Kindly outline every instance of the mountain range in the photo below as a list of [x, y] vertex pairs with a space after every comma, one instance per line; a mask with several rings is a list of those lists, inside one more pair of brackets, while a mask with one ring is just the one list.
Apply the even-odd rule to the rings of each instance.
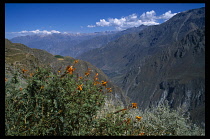
[[150, 107], [156, 106], [166, 100], [168, 101], [171, 108], [181, 108], [184, 112], [189, 113], [190, 116], [195, 122], [205, 124], [205, 8], [201, 8], [199, 9], [193, 9], [179, 13], [167, 21], [159, 25], [150, 26], [140, 31], [126, 34], [100, 48], [94, 49], [79, 56], [77, 58], [82, 59], [91, 63], [104, 71], [111, 79], [114, 82], [123, 89], [131, 100], [138, 103], [140, 108], [143, 109]]
[[60, 55], [60, 51], [61, 52], [67, 48], [70, 48], [76, 45], [85, 40], [90, 39], [97, 36], [104, 34], [108, 34], [111, 32], [106, 32], [104, 33], [93, 33], [81, 34], [63, 33], [56, 33], [45, 35], [36, 34], [34, 35], [20, 36], [10, 39], [11, 42], [16, 43], [20, 43], [24, 44], [29, 47], [32, 48], [42, 49], [47, 51], [51, 53], [51, 54], [55, 54]]
[[35, 48], [45, 50], [50, 53], [56, 55], [70, 56], [75, 58], [83, 53], [96, 48], [99, 48], [108, 43], [116, 39], [125, 34], [141, 30], [147, 27], [143, 25], [139, 27], [130, 28], [126, 30], [122, 31], [106, 31], [102, 32], [86, 33], [80, 33], [76, 34], [70, 33], [55, 33], [48, 35], [40, 35], [38, 34], [34, 35], [20, 36], [10, 39], [11, 42], [16, 43], [21, 43], [31, 48]]
[[[16, 46], [21, 47], [21, 50], [12, 49], [7, 47], [5, 49], [6, 59], [7, 63], [13, 63], [17, 61], [16, 59], [10, 60], [12, 54], [8, 51], [17, 51], [15, 55], [24, 52], [24, 57], [34, 59], [22, 60], [31, 65], [32, 61], [36, 65], [35, 61], [39, 61], [39, 63], [48, 64], [56, 70], [61, 66], [65, 66], [72, 62], [74, 58], [81, 59], [84, 71], [84, 65], [87, 65], [101, 73], [105, 79], [110, 81], [116, 89], [116, 93], [113, 93], [115, 97], [120, 99], [125, 103], [130, 101], [138, 103], [139, 109], [143, 110], [149, 107], [155, 107], [167, 100], [172, 109], [182, 109], [184, 115], [188, 115], [196, 123], [205, 127], [205, 8], [200, 8], [181, 12], [177, 14], [167, 21], [159, 25], [149, 26], [141, 26], [118, 32], [110, 32], [87, 34], [74, 35], [68, 34], [55, 34], [44, 36], [35, 35], [31, 36], [23, 36], [14, 38], [10, 40], [5, 40], [6, 46]], [[65, 56], [63, 61], [58, 60], [53, 54]], [[26, 49], [26, 45], [30, 47]]]

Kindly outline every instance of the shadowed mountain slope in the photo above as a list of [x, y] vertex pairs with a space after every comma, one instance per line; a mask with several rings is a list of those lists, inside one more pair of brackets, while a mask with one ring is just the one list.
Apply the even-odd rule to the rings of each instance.
[[104, 47], [92, 50], [79, 56], [78, 58], [88, 61], [104, 71], [113, 81], [123, 89], [133, 102], [139, 103], [139, 107], [143, 109], [151, 106], [161, 104], [164, 100], [168, 100], [171, 108], [176, 108], [181, 107], [184, 112], [189, 112], [192, 119], [200, 124], [205, 124], [205, 47], [205, 8], [201, 8], [199, 9], [193, 9], [179, 13], [166, 22], [159, 25], [151, 26], [141, 31], [128, 34], [122, 36], [116, 40], [109, 43]]

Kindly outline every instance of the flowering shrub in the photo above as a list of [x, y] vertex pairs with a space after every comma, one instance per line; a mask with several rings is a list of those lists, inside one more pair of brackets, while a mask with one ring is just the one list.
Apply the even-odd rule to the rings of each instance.
[[167, 102], [161, 104], [157, 107], [148, 108], [143, 111], [139, 109], [136, 109], [137, 105], [137, 103], [131, 103], [131, 105], [126, 108], [120, 108], [114, 107], [110, 101], [106, 100], [109, 104], [103, 106], [97, 116], [99, 120], [103, 120], [104, 125], [100, 125], [100, 128], [97, 129], [96, 133], [100, 133], [99, 130], [101, 128], [104, 128], [101, 131], [103, 133], [98, 135], [112, 135], [135, 136], [204, 136], [205, 134], [205, 130], [194, 124], [186, 117], [182, 114], [181, 109], [179, 110], [171, 110]]
[[[94, 85], [93, 81], [89, 80], [86, 80], [86, 77], [78, 79], [72, 74], [75, 69], [70, 65], [62, 75], [56, 74], [58, 75], [53, 74], [49, 69], [39, 68], [32, 74], [34, 75], [27, 78], [27, 84], [25, 88], [20, 89], [21, 83], [19, 80], [22, 73], [17, 73], [11, 80], [5, 79], [6, 94], [5, 99], [5, 127], [6, 135], [88, 135], [88, 134], [92, 127], [93, 117], [103, 104], [106, 91], [105, 87], [101, 85]], [[101, 92], [102, 89], [105, 92]]]
[[[67, 66], [62, 74], [60, 69], [57, 74], [53, 73], [50, 69], [43, 68], [39, 68], [32, 72], [25, 69], [20, 70], [20, 72], [16, 71], [11, 79], [5, 78], [5, 134], [9, 136], [19, 135], [24, 136], [38, 135], [69, 136], [75, 135], [76, 136], [86, 135], [91, 136], [109, 135], [116, 136], [122, 135], [124, 136], [133, 135], [137, 136], [154, 135], [204, 135], [204, 130], [190, 123], [180, 114], [176, 111], [171, 111], [167, 105], [162, 105], [156, 108], [140, 111], [137, 103], [131, 103], [128, 107], [115, 106], [113, 101], [107, 98], [105, 94], [112, 92], [112, 89], [106, 87], [108, 83], [107, 81], [99, 81], [97, 72], [92, 81], [87, 78], [90, 74], [90, 69], [86, 72], [85, 72], [83, 77], [78, 77], [73, 74], [76, 69], [74, 66]], [[23, 77], [26, 79], [27, 83], [23, 83]], [[78, 63], [79, 61], [75, 59], [74, 64]]]

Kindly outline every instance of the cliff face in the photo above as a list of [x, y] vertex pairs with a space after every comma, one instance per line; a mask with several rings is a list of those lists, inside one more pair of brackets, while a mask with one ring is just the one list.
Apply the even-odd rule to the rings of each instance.
[[[144, 108], [149, 107], [153, 105], [157, 105], [165, 100], [168, 100], [171, 107], [176, 108], [181, 107], [183, 111], [191, 113], [191, 118], [195, 121], [201, 123], [205, 121], [205, 60], [205, 33], [203, 29], [198, 29], [191, 32], [182, 40], [171, 45], [170, 45], [158, 49], [154, 55], [145, 58], [139, 65], [134, 67], [124, 76], [120, 80], [123, 82], [120, 82], [115, 79], [119, 86], [126, 90], [126, 94], [131, 98], [131, 100], [140, 104], [140, 107]], [[196, 114], [200, 114], [199, 116]]]
[[137, 33], [133, 33], [125, 35], [101, 48], [91, 51], [79, 57], [90, 62], [100, 68], [118, 85], [122, 88], [131, 99], [134, 102], [138, 103], [140, 108], [142, 109], [159, 104], [165, 100], [168, 100], [171, 108], [176, 108], [181, 107], [185, 112], [189, 112], [192, 119], [200, 124], [205, 122], [205, 114], [204, 116], [205, 108], [205, 8], [198, 9], [194, 9], [179, 13], [163, 24], [149, 27]]

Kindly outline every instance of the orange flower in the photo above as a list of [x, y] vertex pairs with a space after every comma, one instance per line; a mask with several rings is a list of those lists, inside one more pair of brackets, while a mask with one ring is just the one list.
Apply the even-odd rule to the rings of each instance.
[[67, 71], [70, 67], [69, 64], [66, 68]]
[[80, 77], [77, 79], [82, 79], [84, 77]]
[[22, 73], [24, 73], [29, 70], [22, 69]]
[[96, 73], [94, 77], [94, 81], [98, 80], [98, 75], [100, 74]]
[[22, 91], [22, 88], [18, 89], [21, 91]]
[[85, 72], [85, 76], [89, 76], [90, 72], [88, 71], [89, 72]]
[[44, 86], [41, 86], [40, 89], [44, 89]]
[[80, 61], [78, 60], [74, 60], [74, 64], [78, 63]]
[[5, 82], [9, 79], [5, 78]]
[[96, 81], [92, 84], [96, 85], [101, 83], [97, 81]]
[[131, 105], [132, 108], [137, 108], [137, 103], [132, 103], [132, 107]]
[[104, 81], [103, 80], [101, 84], [104, 86], [107, 86], [105, 85], [109, 82], [107, 80], [106, 82]]
[[139, 121], [143, 118], [139, 116], [136, 116], [136, 119]]
[[32, 77], [34, 74], [35, 73], [30, 73], [30, 77]]
[[78, 85], [77, 90], [80, 90], [81, 92], [83, 84], [80, 85]]
[[73, 66], [67, 66], [67, 68], [66, 69], [69, 74], [73, 74], [73, 71], [77, 68], [73, 68]]
[[140, 133], [139, 132], [139, 136], [141, 136], [145, 134], [144, 132]]
[[109, 91], [107, 92], [112, 92], [112, 88], [105, 88]]
[[95, 81], [99, 79], [97, 77], [93, 79], [95, 80]]
[[85, 76], [89, 76], [90, 74], [91, 69], [89, 67], [87, 72], [85, 72]]

